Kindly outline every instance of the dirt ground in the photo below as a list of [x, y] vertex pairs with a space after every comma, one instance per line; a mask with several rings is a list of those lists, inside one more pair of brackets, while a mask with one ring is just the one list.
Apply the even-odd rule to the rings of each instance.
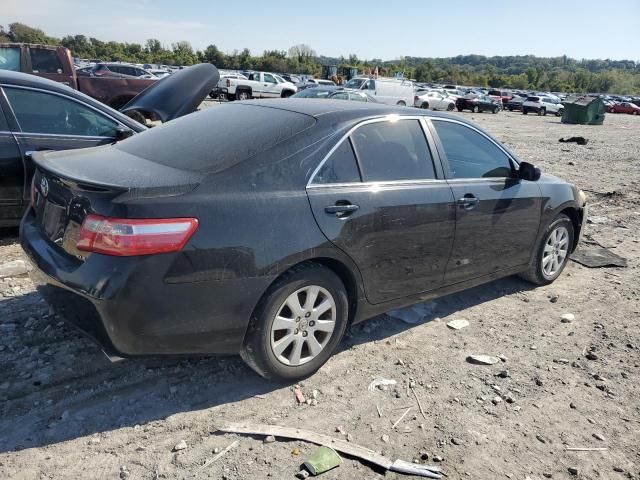
[[[640, 118], [624, 115], [608, 115], [604, 126], [567, 126], [555, 118], [504, 112], [496, 114], [468, 114], [525, 159], [578, 185], [588, 193], [592, 223], [588, 224], [586, 247], [602, 244], [628, 260], [628, 268], [589, 269], [572, 261], [559, 279], [548, 287], [535, 288], [518, 278], [505, 279], [433, 302], [423, 322], [413, 325], [384, 316], [351, 328], [339, 351], [317, 374], [300, 384], [309, 399], [317, 389], [317, 405], [296, 404], [292, 386], [262, 381], [237, 358], [153, 359], [109, 363], [100, 350], [51, 313], [25, 275], [0, 279], [0, 479], [158, 479], [293, 479], [303, 461], [316, 449], [313, 445], [298, 441], [263, 443], [263, 439], [216, 433], [216, 428], [231, 422], [264, 423], [303, 428], [361, 444], [394, 459], [440, 464], [450, 479], [640, 479], [640, 234]], [[406, 478], [401, 475], [381, 471], [350, 457], [339, 467], [321, 476], [327, 479]], [[15, 231], [4, 231], [0, 240], [0, 263], [21, 258]], [[502, 355], [504, 360], [492, 366], [473, 365], [464, 360], [471, 354]], [[369, 383], [380, 378], [397, 380], [396, 388], [367, 390]], [[586, 146], [559, 143], [557, 139], [580, 134], [590, 140]], [[467, 319], [471, 325], [456, 332], [445, 325], [452, 319]], [[237, 446], [213, 462], [214, 455], [237, 440]], [[601, 447], [604, 451], [567, 451], [567, 447]], [[394, 430], [392, 426], [408, 407], [413, 407]], [[565, 324], [560, 318], [570, 312], [576, 319]], [[426, 414], [422, 417], [413, 392], [420, 400]], [[171, 452], [182, 439], [187, 448]]]

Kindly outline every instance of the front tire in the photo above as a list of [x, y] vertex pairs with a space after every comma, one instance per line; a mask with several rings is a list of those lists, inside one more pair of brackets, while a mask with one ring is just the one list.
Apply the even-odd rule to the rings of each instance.
[[472, 113], [479, 113], [480, 111], [480, 110], [479, 106], [476, 105], [472, 107]]
[[497, 114], [499, 112], [499, 108], [497, 107], [493, 107], [492, 112], [493, 114]]
[[520, 277], [532, 283], [539, 285], [547, 285], [555, 281], [562, 272], [568, 262], [569, 257], [574, 240], [574, 230], [572, 221], [565, 214], [560, 214], [550, 223], [536, 248], [535, 254], [529, 266], [528, 270], [520, 274]]
[[447, 106], [447, 111], [453, 111], [455, 107], [456, 106], [452, 103]]
[[402, 101], [398, 101], [396, 105], [398, 106], [402, 106], [402, 107], [406, 106], [406, 103], [405, 102], [401, 100]]
[[243, 348], [240, 353], [244, 361], [263, 378], [293, 381], [308, 377], [318, 370], [331, 356], [342, 338], [348, 322], [348, 302], [346, 290], [340, 278], [330, 270], [319, 264], [310, 263], [295, 267], [281, 277], [269, 290], [260, 302], [248, 328]]
[[429, 103], [427, 102], [423, 102], [421, 106], [422, 109], [429, 109]]

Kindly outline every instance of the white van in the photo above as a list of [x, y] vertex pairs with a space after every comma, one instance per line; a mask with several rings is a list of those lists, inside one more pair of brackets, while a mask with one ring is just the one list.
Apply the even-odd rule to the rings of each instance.
[[412, 81], [387, 78], [380, 78], [376, 79], [367, 77], [355, 77], [349, 81], [344, 85], [345, 89], [358, 90], [364, 91], [377, 100], [382, 103], [393, 105], [408, 106], [413, 105], [414, 99], [414, 85]]

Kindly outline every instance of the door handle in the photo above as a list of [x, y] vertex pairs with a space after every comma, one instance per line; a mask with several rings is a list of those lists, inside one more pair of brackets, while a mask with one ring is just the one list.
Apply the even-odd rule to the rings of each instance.
[[327, 206], [325, 208], [325, 212], [329, 214], [333, 214], [339, 217], [343, 217], [351, 214], [359, 209], [360, 206], [349, 203], [336, 203], [335, 205]]
[[479, 202], [478, 198], [471, 194], [467, 194], [463, 197], [457, 200], [457, 202], [461, 209], [470, 210], [476, 207]]

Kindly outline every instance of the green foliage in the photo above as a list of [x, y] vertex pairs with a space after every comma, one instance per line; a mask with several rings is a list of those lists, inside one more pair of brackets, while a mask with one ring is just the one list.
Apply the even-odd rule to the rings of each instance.
[[200, 62], [209, 62], [222, 69], [251, 69], [280, 72], [320, 75], [323, 65], [336, 65], [340, 73], [354, 66], [362, 73], [369, 68], [373, 71], [377, 65], [381, 76], [391, 76], [399, 72], [420, 82], [447, 83], [462, 85], [575, 92], [609, 92], [621, 94], [640, 94], [640, 63], [628, 60], [576, 60], [566, 56], [545, 58], [530, 55], [518, 56], [494, 56], [468, 55], [444, 58], [402, 57], [388, 62], [378, 59], [362, 60], [355, 54], [337, 58], [320, 56], [309, 46], [304, 44], [294, 45], [287, 51], [266, 51], [260, 56], [253, 56], [247, 48], [227, 54], [219, 50], [215, 44], [208, 45], [203, 51], [195, 51], [188, 41], [179, 41], [166, 48], [158, 39], [148, 39], [143, 46], [136, 43], [106, 42], [82, 35], [67, 35], [60, 40], [47, 36], [42, 30], [19, 23], [10, 23], [8, 32], [0, 25], [0, 42], [14, 42], [60, 44], [70, 49], [74, 57], [110, 61], [126, 61], [136, 63], [151, 63], [171, 65], [190, 65]]

